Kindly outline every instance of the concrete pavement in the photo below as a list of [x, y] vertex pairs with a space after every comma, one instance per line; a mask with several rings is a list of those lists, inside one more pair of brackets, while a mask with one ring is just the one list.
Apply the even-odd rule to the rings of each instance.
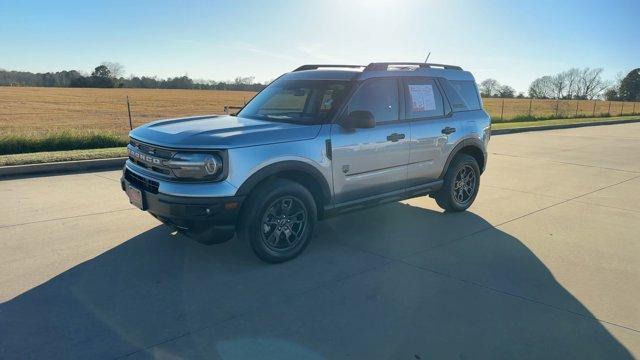
[[640, 123], [495, 136], [490, 146], [490, 158], [477, 201], [467, 213], [443, 214], [431, 199], [419, 198], [355, 213], [320, 223], [313, 242], [299, 259], [273, 267], [257, 261], [246, 244], [235, 241], [206, 247], [175, 234], [145, 213], [131, 207], [119, 187], [117, 171], [0, 181], [0, 358], [248, 358], [374, 358], [407, 359], [446, 358], [626, 358], [640, 357], [640, 157]]

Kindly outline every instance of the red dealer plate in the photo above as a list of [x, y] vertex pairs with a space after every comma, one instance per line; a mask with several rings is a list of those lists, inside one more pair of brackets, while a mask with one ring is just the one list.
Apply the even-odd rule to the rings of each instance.
[[128, 184], [127, 184], [126, 188], [126, 192], [129, 198], [131, 204], [143, 210], [144, 210], [143, 201], [143, 195], [142, 191]]

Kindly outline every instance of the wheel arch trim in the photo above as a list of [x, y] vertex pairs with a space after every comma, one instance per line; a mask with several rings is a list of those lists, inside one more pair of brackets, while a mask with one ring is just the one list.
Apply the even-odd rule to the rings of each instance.
[[481, 152], [483, 159], [482, 164], [479, 164], [481, 174], [485, 168], [487, 155], [484, 149], [483, 143], [480, 139], [476, 138], [467, 138], [460, 141], [453, 149], [449, 154], [444, 166], [438, 179], [442, 179], [446, 173], [453, 158], [465, 148], [472, 147]]
[[[239, 196], [244, 196], [249, 195], [254, 188], [263, 181], [275, 175], [290, 171], [301, 172], [311, 177], [319, 186], [322, 193], [322, 197], [325, 204], [329, 203], [331, 200], [331, 191], [328, 182], [320, 171], [313, 166], [305, 162], [296, 160], [284, 160], [263, 167], [255, 172], [245, 180], [236, 193]], [[318, 204], [320, 208], [324, 204]]]

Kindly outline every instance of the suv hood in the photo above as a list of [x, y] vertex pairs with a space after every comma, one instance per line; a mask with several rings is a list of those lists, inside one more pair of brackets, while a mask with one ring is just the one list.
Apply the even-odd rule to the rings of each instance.
[[295, 141], [309, 139], [316, 137], [322, 125], [304, 125], [256, 120], [231, 116], [210, 115], [162, 120], [143, 125], [131, 131], [130, 136], [140, 141], [160, 146], [172, 148], [213, 148], [220, 149], [251, 146], [282, 142]]

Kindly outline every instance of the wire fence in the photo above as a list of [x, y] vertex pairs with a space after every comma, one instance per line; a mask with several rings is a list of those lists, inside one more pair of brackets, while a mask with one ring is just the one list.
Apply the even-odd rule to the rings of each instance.
[[[64, 131], [98, 132], [107, 131], [124, 135], [132, 128], [157, 119], [181, 117], [195, 115], [233, 113], [254, 96], [253, 92], [198, 90], [103, 89], [35, 88], [0, 88], [0, 136], [17, 135], [41, 136]], [[592, 100], [559, 100], [483, 98], [484, 109], [490, 114], [494, 122], [521, 121], [555, 118], [619, 116], [640, 114], [640, 102], [627, 102]]]
[[608, 116], [620, 116], [640, 114], [640, 102], [607, 101], [599, 100], [567, 100], [545, 99], [523, 99], [483, 98], [484, 109], [490, 114], [494, 122], [503, 122], [515, 120], [529, 120], [555, 118], [603, 117]]

